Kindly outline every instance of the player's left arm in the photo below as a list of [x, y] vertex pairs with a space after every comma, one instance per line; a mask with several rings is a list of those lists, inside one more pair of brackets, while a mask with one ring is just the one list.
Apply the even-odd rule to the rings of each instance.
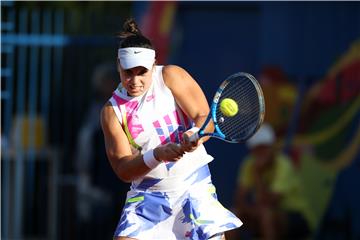
[[[187, 71], [180, 67], [173, 65], [168, 65], [163, 68], [163, 75], [164, 81], [167, 86], [171, 91], [177, 103], [187, 116], [193, 120], [195, 124], [195, 126], [200, 128], [205, 121], [209, 112], [209, 106], [206, 98], [201, 88], [197, 82], [193, 79]], [[205, 130], [209, 131], [213, 131], [213, 127], [211, 123], [210, 126]], [[201, 142], [207, 141], [207, 138], [202, 138]], [[185, 133], [185, 137], [190, 135], [193, 133]]]

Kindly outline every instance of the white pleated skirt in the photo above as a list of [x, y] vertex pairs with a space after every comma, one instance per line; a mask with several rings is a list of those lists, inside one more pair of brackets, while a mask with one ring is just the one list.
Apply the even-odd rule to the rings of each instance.
[[114, 237], [124, 236], [134, 238], [140, 240], [206, 240], [218, 234], [241, 226], [242, 222], [232, 213], [221, 205], [217, 198], [216, 190], [211, 181], [211, 176], [207, 164], [197, 170], [190, 176], [182, 180], [180, 186], [176, 190], [166, 191], [151, 191], [144, 189], [133, 188], [128, 192], [126, 202], [114, 235]]

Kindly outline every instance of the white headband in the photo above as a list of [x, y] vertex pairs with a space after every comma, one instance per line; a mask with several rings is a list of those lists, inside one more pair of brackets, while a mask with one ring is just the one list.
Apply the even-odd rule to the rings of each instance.
[[133, 68], [138, 66], [142, 66], [148, 69], [149, 70], [151, 70], [153, 65], [155, 61], [155, 51], [151, 49], [138, 47], [130, 47], [128, 48], [122, 48], [118, 49], [118, 58], [120, 62], [122, 68], [126, 70], [127, 69]]

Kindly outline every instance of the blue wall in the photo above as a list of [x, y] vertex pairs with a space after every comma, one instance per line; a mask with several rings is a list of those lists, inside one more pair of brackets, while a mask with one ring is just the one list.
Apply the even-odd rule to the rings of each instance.
[[[174, 35], [175, 48], [169, 62], [180, 65], [189, 71], [202, 87], [210, 101], [218, 84], [229, 75], [235, 72], [242, 71], [249, 72], [256, 75], [264, 65], [271, 64], [278, 65], [295, 80], [299, 78], [310, 77], [320, 78], [327, 72], [330, 67], [348, 48], [353, 41], [360, 38], [360, 2], [354, 2], [231, 2], [221, 3], [217, 2], [180, 2], [177, 14], [177, 20]], [[240, 163], [247, 151], [244, 145], [234, 145], [223, 143], [215, 138], [206, 143], [208, 151], [217, 158], [210, 166], [212, 170], [214, 182], [217, 186], [220, 200], [227, 206], [231, 205], [237, 170]]]
[[280, 2], [276, 3], [261, 3], [260, 38], [259, 64], [262, 65], [270, 63], [275, 63], [280, 65], [290, 74], [295, 75], [310, 75], [319, 76], [323, 75], [339, 56], [347, 50], [352, 41], [360, 38], [360, 4], [355, 2], [350, 3], [334, 2], [313, 2], [303, 3], [299, 2], [291, 3], [283, 3]]

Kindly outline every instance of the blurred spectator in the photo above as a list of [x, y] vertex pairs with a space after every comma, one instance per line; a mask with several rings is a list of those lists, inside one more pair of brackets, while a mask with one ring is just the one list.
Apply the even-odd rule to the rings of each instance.
[[320, 226], [316, 235], [316, 239], [335, 240], [349, 239], [350, 240], [360, 239], [360, 190], [360, 153], [351, 165], [340, 172], [337, 178], [332, 196], [327, 210], [320, 224]]
[[269, 125], [264, 123], [257, 133], [247, 142], [250, 152], [249, 156], [245, 159], [240, 169], [234, 207], [239, 218], [243, 219], [244, 226], [239, 233], [244, 237], [245, 234], [263, 239], [302, 239], [308, 237], [310, 232], [307, 218], [308, 206], [302, 194], [302, 186], [289, 158], [281, 153], [277, 153], [273, 146], [276, 140], [273, 128]]
[[109, 64], [105, 63], [98, 66], [93, 73], [92, 86], [94, 90], [94, 96], [89, 104], [89, 108], [79, 131], [77, 141], [76, 168], [79, 176], [79, 180], [77, 184], [77, 213], [79, 224], [79, 235], [88, 239], [111, 239], [118, 220], [116, 216], [120, 213], [128, 190], [129, 186], [116, 178], [106, 157], [104, 139], [100, 124], [100, 112], [102, 107], [111, 96], [116, 87], [119, 77], [114, 64]]
[[264, 94], [266, 106], [266, 113], [265, 118], [266, 122], [271, 124], [278, 137], [284, 137], [287, 131], [287, 127], [289, 124], [292, 114], [296, 99], [298, 93], [296, 87], [289, 79], [287, 75], [280, 67], [276, 66], [268, 65], [269, 66], [264, 66], [259, 75], [258, 74], [258, 79], [261, 85]]

